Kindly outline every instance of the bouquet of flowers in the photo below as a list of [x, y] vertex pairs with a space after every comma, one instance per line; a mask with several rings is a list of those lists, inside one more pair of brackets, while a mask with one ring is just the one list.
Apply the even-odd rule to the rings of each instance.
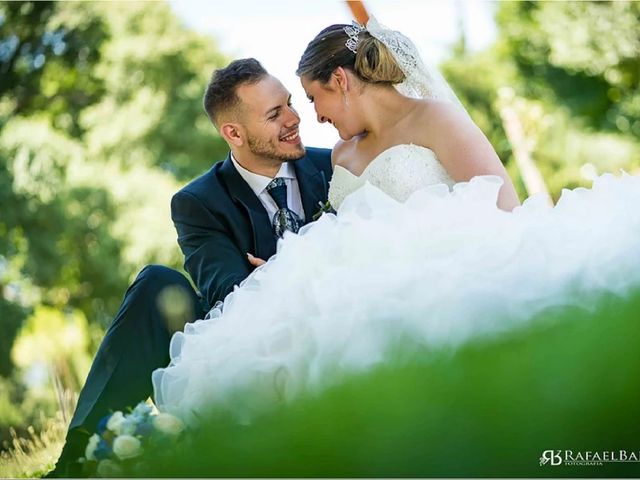
[[85, 457], [79, 460], [84, 464], [84, 473], [90, 476], [109, 477], [117, 477], [140, 474], [144, 474], [145, 466], [140, 456], [146, 451], [152, 450], [174, 441], [184, 432], [184, 425], [181, 420], [171, 414], [153, 412], [153, 408], [145, 402], [141, 402], [128, 414], [117, 411], [102, 418], [98, 424], [97, 433], [91, 436], [85, 450]]

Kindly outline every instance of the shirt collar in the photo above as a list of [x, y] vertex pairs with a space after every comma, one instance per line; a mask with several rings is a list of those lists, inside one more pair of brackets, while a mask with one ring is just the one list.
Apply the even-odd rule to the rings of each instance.
[[[240, 165], [231, 152], [230, 156], [233, 163], [238, 172], [241, 176], [254, 192], [258, 196], [265, 190], [267, 186], [273, 179], [269, 177], [251, 172]], [[282, 177], [288, 179], [294, 180], [296, 179], [293, 165], [289, 162], [283, 162], [278, 172], [275, 177]]]

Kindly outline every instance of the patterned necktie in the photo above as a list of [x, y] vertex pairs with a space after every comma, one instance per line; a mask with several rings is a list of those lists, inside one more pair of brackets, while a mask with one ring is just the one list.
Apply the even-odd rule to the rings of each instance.
[[285, 179], [281, 177], [276, 177], [266, 187], [268, 193], [273, 199], [278, 207], [278, 211], [274, 215], [272, 221], [273, 230], [276, 235], [281, 238], [286, 229], [296, 234], [303, 225], [303, 223], [299, 216], [287, 207], [287, 188]]

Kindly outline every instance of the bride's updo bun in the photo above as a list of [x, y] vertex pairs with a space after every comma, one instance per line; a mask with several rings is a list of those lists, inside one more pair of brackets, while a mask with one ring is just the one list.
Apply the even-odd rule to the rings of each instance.
[[321, 31], [308, 45], [300, 60], [296, 74], [307, 77], [312, 81], [317, 80], [323, 83], [327, 83], [336, 68], [341, 67], [348, 69], [355, 73], [358, 78], [367, 83], [390, 85], [401, 83], [405, 78], [404, 74], [388, 48], [381, 42], [366, 31], [362, 31], [358, 35], [356, 54], [345, 45], [349, 37], [345, 31], [346, 24], [334, 24]]
[[395, 84], [401, 83], [405, 80], [405, 76], [389, 49], [380, 41], [367, 32], [360, 32], [357, 50], [355, 55], [354, 72], [362, 79], [370, 83]]

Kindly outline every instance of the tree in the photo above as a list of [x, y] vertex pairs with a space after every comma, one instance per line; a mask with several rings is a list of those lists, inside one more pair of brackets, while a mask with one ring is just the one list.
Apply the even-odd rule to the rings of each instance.
[[572, 116], [577, 116], [592, 128], [640, 137], [640, 32], [638, 28], [640, 21], [640, 3], [631, 1], [611, 2], [506, 2], [501, 5], [497, 18], [505, 42], [506, 54], [512, 57], [522, 76], [526, 78], [527, 95], [532, 98], [545, 98], [567, 107]]
[[500, 120], [500, 111], [506, 98], [510, 103], [508, 107], [516, 111], [535, 163], [543, 175], [553, 198], [557, 199], [563, 189], [590, 185], [591, 178], [598, 172], [615, 172], [621, 168], [633, 172], [640, 164], [640, 147], [637, 142], [640, 100], [638, 86], [640, 71], [640, 38], [637, 27], [640, 16], [640, 4], [633, 2], [504, 2], [499, 4], [497, 14], [499, 33], [496, 43], [485, 51], [474, 54], [457, 50], [453, 58], [443, 64], [443, 70], [480, 127], [485, 132], [505, 163], [522, 197], [528, 196], [512, 158], [513, 153]]
[[216, 135], [202, 107], [203, 93], [212, 71], [226, 62], [211, 39], [187, 30], [173, 15], [167, 4], [160, 2], [141, 3], [137, 2], [117, 3], [104, 2], [94, 5], [97, 12], [107, 19], [111, 37], [104, 45], [100, 63], [96, 66], [95, 73], [105, 85], [107, 93], [100, 102], [84, 112], [83, 125], [87, 132], [86, 141], [90, 154], [106, 158], [126, 168], [136, 165], [157, 166], [184, 182], [202, 173], [227, 152], [226, 144]]
[[[47, 149], [48, 141], [57, 138], [34, 137], [32, 128], [20, 120], [26, 117], [37, 116], [40, 122], [46, 121], [73, 134], [78, 132], [78, 113], [100, 95], [100, 83], [90, 77], [88, 70], [99, 56], [99, 49], [91, 50], [86, 45], [99, 45], [106, 37], [101, 20], [96, 17], [64, 23], [60, 17], [60, 8], [53, 2], [1, 2], [0, 7], [0, 124], [2, 128], [0, 152], [0, 203], [2, 210], [0, 221], [0, 277], [3, 336], [0, 346], [0, 374], [7, 375], [11, 372], [10, 352], [13, 339], [34, 303], [29, 298], [37, 287], [50, 288], [48, 295], [55, 296], [62, 286], [69, 287], [68, 282], [56, 276], [66, 262], [57, 240], [68, 245], [69, 241], [62, 240], [69, 224], [62, 193], [65, 174], [64, 161]], [[18, 142], [20, 130], [31, 140], [32, 148]], [[44, 145], [32, 142], [36, 139], [44, 141]]]
[[73, 15], [70, 8], [65, 8], [54, 2], [12, 1], [0, 3], [0, 114], [3, 123], [12, 116], [47, 112], [57, 127], [64, 127], [74, 133], [78, 133], [78, 114], [82, 109], [96, 101], [103, 92], [102, 84], [91, 75], [92, 66], [98, 61], [100, 54], [100, 45], [106, 38], [107, 32], [101, 18], [84, 14], [88, 7], [80, 3], [73, 5]]
[[[0, 168], [0, 308], [3, 337], [0, 343], [0, 374], [9, 376], [12, 366], [8, 357], [14, 339], [26, 317], [36, 310], [45, 318], [54, 308], [72, 317], [79, 311], [92, 325], [107, 326], [133, 276], [145, 263], [164, 263], [177, 268], [182, 262], [169, 215], [169, 199], [185, 180], [201, 173], [223, 156], [224, 142], [213, 130], [200, 103], [210, 73], [225, 61], [211, 39], [185, 29], [164, 2], [4, 2], [0, 4]], [[95, 350], [95, 343], [89, 343], [89, 350]]]

